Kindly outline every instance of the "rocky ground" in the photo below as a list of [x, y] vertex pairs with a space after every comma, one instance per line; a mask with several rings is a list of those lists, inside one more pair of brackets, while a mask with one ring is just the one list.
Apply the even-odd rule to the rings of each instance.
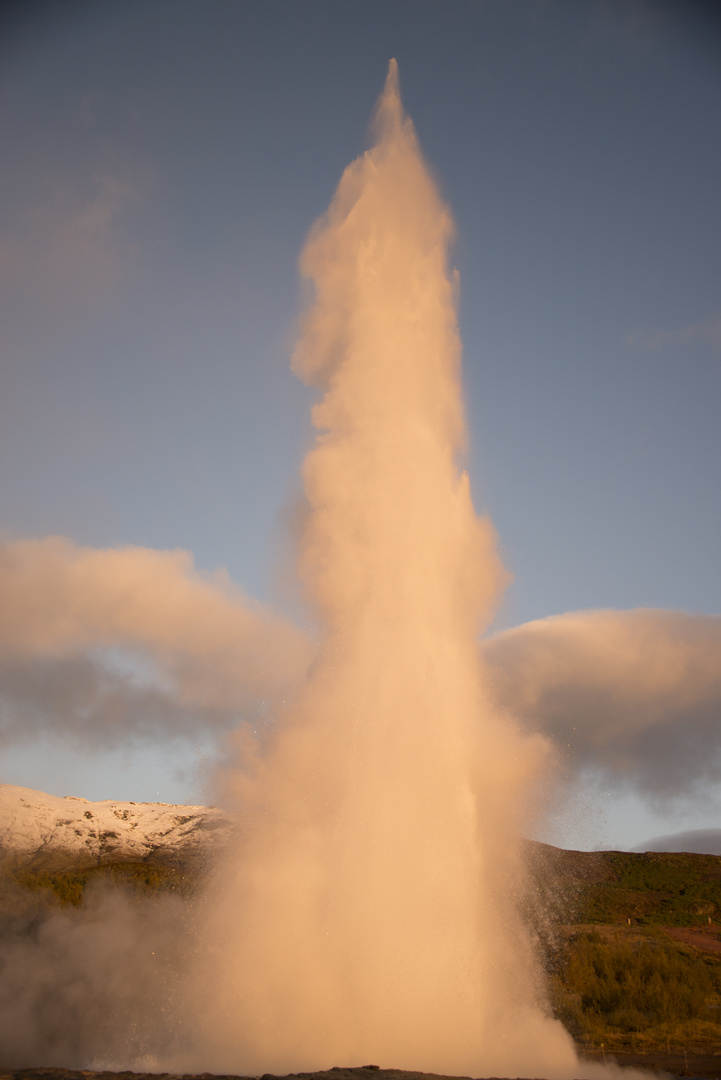
[[[717, 1054], [686, 1053], [680, 1052], [669, 1053], [651, 1052], [645, 1053], [620, 1052], [606, 1055], [605, 1064], [616, 1064], [626, 1068], [641, 1069], [677, 1077], [696, 1077], [717, 1080], [721, 1077], [721, 1053]], [[585, 1053], [581, 1052], [581, 1059], [604, 1064], [603, 1052]]]
[[[0, 1080], [372, 1080], [456, 1080], [468, 1080], [468, 1078], [454, 1078], [425, 1073], [379, 1068], [374, 1066], [338, 1068], [312, 1073], [303, 1072], [280, 1078], [267, 1073], [261, 1078], [254, 1078], [210, 1074], [206, 1073], [195, 1076], [168, 1074], [122, 1072], [97, 1072], [47, 1068], [0, 1071]], [[716, 1080], [721, 1077], [721, 1055], [707, 1055], [619, 1054], [608, 1058], [606, 1063], [648, 1070], [674, 1077], [695, 1077]], [[586, 1060], [604, 1062], [601, 1054], [587, 1055]], [[582, 1067], [578, 1073], [583, 1076]]]

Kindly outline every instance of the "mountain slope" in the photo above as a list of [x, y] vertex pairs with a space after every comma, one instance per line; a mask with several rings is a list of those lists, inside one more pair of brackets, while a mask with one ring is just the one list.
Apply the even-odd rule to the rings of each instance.
[[228, 838], [231, 828], [231, 817], [216, 808], [166, 804], [105, 801], [94, 802], [73, 796], [57, 797], [15, 785], [0, 785], [0, 870], [28, 869], [33, 871], [75, 869], [126, 862], [145, 863], [161, 866], [191, 866], [204, 861]]
[[718, 931], [721, 918], [721, 856], [675, 852], [584, 852], [568, 851], [541, 844], [529, 844], [529, 863], [542, 904], [553, 921], [582, 924], [605, 924], [692, 927], [712, 924]]

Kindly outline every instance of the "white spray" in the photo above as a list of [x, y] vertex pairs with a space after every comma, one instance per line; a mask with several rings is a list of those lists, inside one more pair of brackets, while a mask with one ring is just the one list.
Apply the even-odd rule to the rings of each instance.
[[488, 705], [476, 642], [504, 582], [492, 527], [474, 513], [467, 479], [456, 463], [465, 441], [454, 279], [446, 261], [453, 224], [420, 154], [413, 126], [402, 112], [394, 60], [377, 111], [378, 144], [346, 169], [330, 209], [311, 232], [300, 265], [316, 292], [292, 362], [297, 373], [325, 391], [312, 416], [319, 435], [302, 468], [309, 510], [300, 556], [301, 573], [326, 628], [318, 660], [298, 698], [278, 717], [272, 734], [238, 772], [234, 783], [243, 823], [237, 850], [212, 887], [195, 996], [202, 1036], [193, 1064], [219, 1072], [284, 1072], [362, 1063], [449, 1073], [568, 1076], [578, 1067], [569, 1037], [543, 1006], [542, 980], [520, 908], [526, 889], [516, 845], [529, 797], [547, 753], [542, 739], [525, 739]]

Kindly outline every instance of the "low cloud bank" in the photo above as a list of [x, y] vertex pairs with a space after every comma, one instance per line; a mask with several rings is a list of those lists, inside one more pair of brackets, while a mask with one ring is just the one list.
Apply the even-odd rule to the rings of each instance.
[[689, 794], [706, 783], [721, 781], [721, 618], [650, 609], [626, 611], [583, 611], [535, 621], [492, 637], [483, 643], [483, 653], [491, 671], [497, 701], [530, 728], [548, 735], [562, 754], [570, 777], [591, 769], [607, 783], [634, 789], [652, 801]]
[[634, 848], [635, 851], [676, 852], [686, 852], [721, 856], [721, 829], [700, 829], [656, 837], [646, 841]]
[[302, 679], [313, 654], [308, 638], [289, 623], [246, 597], [223, 572], [205, 576], [195, 570], [191, 556], [183, 551], [156, 551], [139, 547], [105, 550], [78, 547], [60, 536], [0, 543], [0, 738], [16, 741], [43, 730], [78, 736], [87, 744], [107, 745], [145, 736], [155, 738], [212, 728], [223, 729], [283, 696]]

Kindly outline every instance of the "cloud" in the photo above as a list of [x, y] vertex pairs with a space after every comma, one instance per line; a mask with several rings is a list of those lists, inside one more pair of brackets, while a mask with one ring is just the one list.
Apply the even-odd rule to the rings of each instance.
[[701, 829], [699, 830], [687, 831], [653, 838], [637, 846], [634, 851], [691, 852], [721, 856], [721, 829]]
[[141, 197], [137, 184], [125, 177], [102, 171], [93, 177], [92, 189], [83, 200], [63, 199], [59, 206], [49, 206], [37, 215], [45, 228], [49, 225], [47, 248], [40, 254], [39, 268], [57, 280], [70, 274], [86, 290], [91, 284], [95, 293], [101, 282], [103, 291], [114, 291], [124, 267], [134, 250], [131, 244], [123, 238], [119, 225], [122, 213]]
[[650, 609], [629, 611], [583, 611], [535, 621], [497, 635], [483, 643], [483, 653], [490, 670], [497, 700], [531, 729], [548, 735], [564, 756], [570, 778], [586, 769], [595, 772], [605, 783], [633, 789], [651, 801], [689, 794], [706, 783], [721, 780], [721, 618]]
[[713, 350], [721, 352], [721, 312], [716, 312], [705, 319], [674, 330], [663, 330], [656, 328], [649, 328], [636, 330], [626, 338], [626, 344], [645, 351], [657, 351], [670, 346], [681, 346], [699, 344], [709, 345]]
[[221, 729], [277, 700], [302, 678], [313, 653], [307, 637], [280, 617], [244, 596], [224, 572], [204, 576], [194, 569], [191, 555], [182, 551], [155, 551], [142, 547], [102, 550], [79, 547], [59, 536], [41, 540], [19, 540], [0, 543], [0, 736], [18, 741], [44, 729], [77, 735], [89, 743], [107, 744], [144, 736], [152, 738], [194, 732], [205, 726]]
[[142, 207], [151, 186], [150, 171], [129, 163], [115, 162], [104, 168], [81, 170], [74, 176], [60, 176], [49, 179], [43, 191], [17, 200], [0, 231], [0, 359], [4, 368], [22, 365], [40, 349], [57, 349], [64, 336], [73, 334], [121, 295], [138, 252], [132, 213]]

